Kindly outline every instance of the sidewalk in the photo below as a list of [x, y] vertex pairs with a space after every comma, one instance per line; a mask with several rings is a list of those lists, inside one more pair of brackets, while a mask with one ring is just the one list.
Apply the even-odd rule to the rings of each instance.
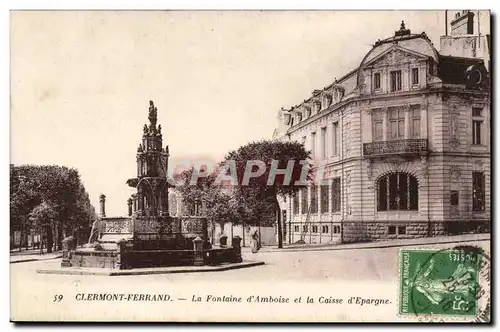
[[19, 254], [13, 254], [11, 251], [10, 259], [10, 263], [17, 263], [28, 262], [39, 261], [55, 259], [63, 257], [62, 256], [62, 252], [60, 252], [46, 253], [41, 255], [39, 254], [39, 250], [34, 250], [38, 252], [36, 253], [31, 253], [23, 254], [23, 251], [17, 253]]
[[282, 249], [277, 248], [277, 246], [267, 247], [262, 247], [259, 252], [282, 252], [305, 251], [347, 250], [354, 249], [366, 249], [381, 248], [398, 247], [413, 246], [428, 245], [452, 243], [463, 243], [481, 241], [489, 241], [491, 237], [491, 233], [486, 233], [482, 234], [472, 234], [449, 236], [441, 236], [421, 238], [403, 239], [397, 239], [373, 242], [341, 244], [306, 244], [302, 245], [298, 244], [285, 244]]
[[[11, 249], [10, 252], [10, 256], [16, 256], [23, 255], [21, 256], [35, 255], [39, 255], [40, 253], [40, 249], [30, 249], [26, 250], [24, 247], [20, 252], [18, 248], [15, 249]], [[45, 248], [44, 249], [45, 254], [47, 250], [46, 248]]]

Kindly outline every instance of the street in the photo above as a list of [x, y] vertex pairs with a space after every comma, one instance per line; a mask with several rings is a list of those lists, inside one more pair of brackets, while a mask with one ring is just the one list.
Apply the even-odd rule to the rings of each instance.
[[[180, 319], [194, 309], [191, 302], [196, 297], [203, 299], [208, 296], [245, 296], [256, 293], [277, 296], [299, 296], [308, 295], [332, 297], [339, 296], [367, 296], [371, 298], [386, 298], [391, 300], [392, 310], [384, 310], [382, 305], [362, 313], [381, 320], [394, 316], [398, 287], [398, 247], [391, 248], [379, 248], [290, 252], [266, 251], [252, 254], [246, 250], [243, 255], [244, 260], [258, 260], [265, 261], [266, 265], [249, 268], [219, 272], [167, 274], [134, 276], [90, 276], [37, 274], [36, 270], [42, 268], [57, 267], [60, 263], [60, 259], [11, 264], [12, 314], [35, 319], [94, 319], [105, 312], [105, 317], [114, 318], [129, 319], [132, 311], [137, 319], [172, 319], [170, 315]], [[169, 293], [176, 301], [176, 305], [158, 315], [158, 303], [141, 303], [140, 307], [116, 303], [111, 306], [99, 301], [85, 302], [75, 300], [76, 294], [99, 293]], [[232, 311], [231, 317], [249, 318], [233, 304], [233, 307], [224, 307], [223, 312], [197, 312], [197, 318], [214, 318], [221, 314], [226, 315]], [[332, 319], [332, 311], [324, 311], [319, 307], [315, 310], [318, 320]], [[481, 247], [489, 251], [489, 241], [474, 241], [466, 244]], [[456, 244], [445, 244], [418, 246], [438, 249], [451, 248]], [[349, 313], [339, 310], [335, 319], [354, 319]], [[268, 310], [261, 306], [253, 308], [260, 317], [266, 317]], [[300, 315], [290, 312], [290, 319], [305, 319], [309, 317], [305, 311]], [[27, 315], [36, 305], [44, 306], [44, 310], [35, 310]], [[57, 298], [60, 294], [64, 299], [59, 305]], [[285, 319], [288, 315], [281, 315], [279, 319]], [[218, 303], [210, 305], [224, 305]]]

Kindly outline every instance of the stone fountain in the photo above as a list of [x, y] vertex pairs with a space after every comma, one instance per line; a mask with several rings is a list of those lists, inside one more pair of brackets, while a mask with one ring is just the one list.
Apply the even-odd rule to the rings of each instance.
[[207, 218], [195, 216], [173, 217], [169, 215], [168, 194], [169, 184], [167, 177], [169, 150], [168, 146], [163, 147], [161, 125], [157, 125], [157, 108], [150, 100], [148, 120], [150, 125], [144, 125], [142, 139], [137, 149], [136, 159], [137, 167], [137, 176], [125, 182], [137, 192], [127, 201], [128, 209], [128, 217], [106, 217], [106, 197], [103, 193], [100, 197], [100, 219], [93, 225], [88, 244], [81, 248], [76, 248], [75, 239], [70, 237], [63, 240], [63, 256], [62, 267], [93, 267], [117, 269], [128, 269], [142, 267], [159, 267], [166, 266], [220, 264], [227, 262], [238, 263], [242, 261], [239, 236], [234, 238], [231, 246], [213, 247], [208, 240]]

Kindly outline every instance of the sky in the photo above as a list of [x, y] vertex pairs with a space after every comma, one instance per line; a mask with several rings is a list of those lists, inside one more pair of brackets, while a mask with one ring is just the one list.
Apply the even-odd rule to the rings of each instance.
[[[57, 11], [29, 12], [11, 12], [11, 97], [11, 141], [10, 162], [14, 164], [54, 164], [77, 168], [93, 203], [98, 211], [98, 197], [103, 192], [107, 197], [107, 216], [126, 215], [126, 200], [133, 191], [124, 182], [136, 175], [136, 152], [142, 136], [142, 126], [147, 123], [149, 100], [153, 100], [158, 109], [158, 123], [162, 125], [164, 145], [170, 146], [171, 163], [183, 159], [204, 159], [221, 160], [227, 152], [253, 140], [272, 137], [278, 109], [297, 104], [309, 97], [314, 89], [321, 89], [357, 66], [376, 40], [392, 36], [402, 20], [413, 33], [425, 32], [439, 49], [439, 38], [445, 31], [445, 11], [368, 11], [360, 12], [338, 11], [269, 11], [265, 12], [165, 11]], [[449, 11], [449, 21], [454, 15], [454, 11]]]

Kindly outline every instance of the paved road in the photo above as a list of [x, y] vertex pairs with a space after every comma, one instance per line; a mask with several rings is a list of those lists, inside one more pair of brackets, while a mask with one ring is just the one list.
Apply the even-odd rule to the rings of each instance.
[[[36, 269], [60, 265], [60, 260], [19, 263], [10, 265], [11, 279], [12, 309], [14, 313], [22, 314], [35, 303], [51, 309], [49, 316], [42, 311], [32, 314], [31, 318], [37, 319], [52, 317], [74, 317], [75, 311], [88, 310], [112, 310], [103, 303], [85, 303], [74, 301], [77, 293], [114, 292], [139, 292], [143, 293], [168, 292], [174, 296], [189, 299], [183, 302], [191, 302], [193, 296], [206, 296], [208, 292], [219, 295], [255, 292], [264, 290], [266, 294], [291, 294], [303, 295], [303, 292], [320, 294], [324, 292], [330, 294], [344, 292], [364, 294], [370, 292], [374, 295], [397, 298], [398, 260], [398, 248], [386, 248], [347, 250], [280, 252], [261, 252], [257, 254], [245, 253], [243, 259], [260, 260], [265, 261], [266, 265], [243, 269], [220, 272], [134, 276], [82, 276], [37, 274]], [[63, 294], [68, 301], [65, 306], [52, 303], [56, 294]], [[152, 312], [146, 309], [133, 313], [143, 319], [152, 319], [147, 315], [156, 312], [151, 308]], [[489, 241], [477, 241], [466, 244], [480, 246], [489, 251]], [[132, 307], [122, 307], [113, 314], [118, 315], [134, 312]], [[454, 247], [450, 244], [424, 246], [438, 249]], [[184, 308], [182, 303], [175, 309], [192, 310], [192, 306]], [[349, 319], [348, 313], [343, 313], [338, 319]], [[267, 309], [260, 314], [267, 314]], [[370, 311], [374, 315], [378, 314]]]
[[[181, 280], [185, 281], [208, 280], [222, 280], [261, 279], [265, 280], [269, 278], [285, 280], [297, 280], [302, 281], [306, 279], [321, 280], [380, 280], [389, 281], [394, 280], [397, 266], [398, 253], [399, 247], [376, 248], [324, 251], [325, 250], [311, 251], [281, 252], [277, 251], [269, 252], [264, 251], [254, 254], [247, 252], [243, 254], [245, 260], [253, 260], [264, 261], [266, 265], [244, 269], [221, 272], [212, 272], [200, 274], [185, 274], [138, 276], [134, 277], [140, 282], [151, 282], [160, 281], [165, 279], [174, 281]], [[36, 279], [51, 284], [62, 280], [81, 279], [76, 276], [40, 275], [36, 274], [36, 269], [55, 267], [60, 265], [60, 259], [46, 261], [21, 263], [11, 265], [11, 278], [18, 281], [32, 282]], [[117, 282], [116, 277], [93, 276], [94, 280], [104, 284]], [[474, 241], [466, 244], [480, 246], [489, 251], [489, 241]], [[453, 244], [434, 244], [420, 247], [429, 248], [450, 248]], [[126, 277], [129, 283], [130, 277]]]

